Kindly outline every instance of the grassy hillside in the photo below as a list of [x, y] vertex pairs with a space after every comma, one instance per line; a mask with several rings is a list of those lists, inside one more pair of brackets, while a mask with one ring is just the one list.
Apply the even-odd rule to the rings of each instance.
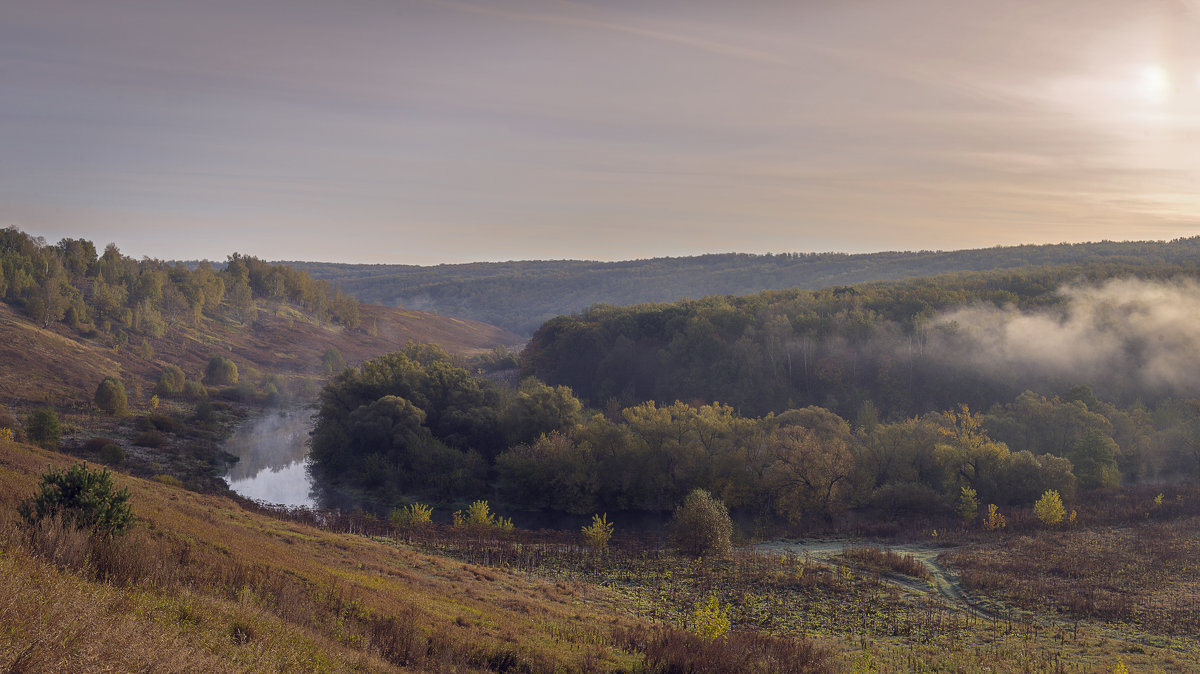
[[1196, 489], [1172, 489], [1160, 506], [1146, 490], [1124, 493], [1081, 506], [1078, 522], [1050, 533], [1028, 514], [1010, 512], [1009, 530], [988, 531], [938, 521], [938, 532], [906, 532], [914, 541], [891, 550], [833, 542], [736, 549], [728, 560], [700, 560], [663, 549], [660, 541], [619, 540], [602, 553], [582, 548], [572, 534], [472, 533], [437, 525], [403, 530], [367, 520], [324, 518], [336, 531], [304, 523], [322, 518], [309, 512], [282, 519], [251, 511], [223, 497], [192, 493], [158, 482], [117, 475], [117, 486], [129, 488], [139, 522], [126, 535], [105, 540], [51, 522], [29, 528], [14, 513], [47, 466], [67, 467], [69, 458], [0, 439], [0, 626], [0, 667], [7, 671], [189, 671], [848, 672], [965, 671], [1026, 672], [1194, 671], [1200, 664], [1195, 633]]
[[524, 335], [530, 335], [541, 323], [555, 316], [579, 312], [597, 303], [627, 305], [720, 295], [743, 295], [762, 291], [795, 288], [814, 289], [873, 281], [902, 279], [951, 272], [1002, 269], [1018, 270], [1050, 265], [1174, 263], [1200, 254], [1200, 238], [1166, 242], [1104, 242], [1080, 244], [1034, 245], [953, 251], [885, 252], [866, 254], [825, 253], [766, 255], [730, 254], [609, 262], [570, 260], [456, 264], [423, 267], [406, 265], [364, 265], [303, 262], [286, 262], [318, 279], [328, 281], [361, 301], [402, 306], [484, 321]]
[[4, 393], [3, 402], [16, 407], [39, 402], [65, 406], [88, 406], [96, 386], [104, 376], [113, 375], [139, 385], [142, 394], [134, 399], [143, 405], [163, 366], [171, 364], [181, 367], [190, 378], [199, 379], [210, 356], [224, 354], [243, 366], [285, 376], [322, 376], [322, 356], [328, 348], [338, 349], [347, 363], [356, 363], [399, 348], [410, 341], [436, 343], [455, 353], [466, 354], [485, 351], [499, 345], [516, 345], [522, 339], [495, 326], [408, 310], [368, 305], [360, 307], [365, 318], [377, 327], [376, 334], [317, 324], [300, 311], [260, 312], [255, 321], [245, 324], [203, 318], [198, 326], [182, 326], [159, 337], [147, 334], [138, 345], [114, 345], [103, 339], [86, 339], [59, 325], [43, 329], [12, 310], [9, 306], [0, 302], [0, 388]]

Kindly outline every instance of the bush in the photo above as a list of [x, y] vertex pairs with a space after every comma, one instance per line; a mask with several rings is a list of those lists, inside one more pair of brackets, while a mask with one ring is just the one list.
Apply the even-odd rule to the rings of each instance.
[[207, 389], [201, 382], [192, 380], [186, 380], [183, 386], [183, 396], [187, 399], [193, 401], [199, 401], [207, 399], [208, 395]]
[[118, 465], [122, 463], [125, 457], [125, 451], [118, 445], [110, 442], [100, 449], [99, 454], [99, 461], [107, 465]]
[[107, 470], [91, 471], [82, 462], [61, 473], [52, 469], [43, 475], [36, 494], [19, 505], [19, 513], [28, 525], [32, 526], [45, 519], [57, 516], [66, 524], [105, 536], [123, 533], [134, 520], [127, 489], [114, 491], [111, 474]]
[[125, 387], [119, 379], [108, 375], [99, 384], [94, 395], [95, 404], [100, 410], [110, 415], [121, 416], [125, 414], [127, 409], [127, 397]]
[[414, 527], [423, 526], [431, 523], [431, 519], [432, 507], [418, 503], [413, 503], [406, 507], [393, 509], [389, 514], [388, 519], [395, 525], [401, 527]]
[[495, 516], [490, 510], [490, 506], [486, 500], [477, 500], [470, 505], [465, 513], [460, 510], [453, 513], [453, 525], [457, 528], [484, 529], [497, 529], [501, 531], [511, 531], [514, 527], [511, 519]]
[[149, 478], [153, 481], [166, 485], [178, 488], [183, 488], [184, 486], [180, 480], [174, 476], [167, 474], [159, 474]]
[[174, 365], [167, 365], [163, 369], [156, 386], [156, 391], [161, 395], [178, 395], [183, 392], [186, 380], [185, 375], [181, 368]]
[[703, 489], [694, 489], [685, 499], [683, 503], [676, 509], [669, 528], [672, 541], [683, 552], [694, 555], [724, 558], [731, 556], [732, 522], [725, 505]]
[[160, 448], [166, 445], [168, 441], [165, 435], [157, 431], [149, 430], [140, 433], [134, 437], [133, 444], [144, 447], [153, 448]]
[[204, 382], [209, 385], [232, 385], [237, 384], [239, 380], [238, 369], [235, 363], [227, 357], [221, 356], [213, 356], [210, 360], [206, 369], [204, 377]]
[[26, 421], [26, 434], [30, 440], [44, 449], [57, 450], [62, 430], [59, 418], [51, 408], [42, 408], [31, 413]]
[[591, 525], [583, 526], [581, 530], [586, 543], [591, 549], [596, 550], [606, 547], [614, 532], [614, 525], [608, 522], [605, 515], [594, 515]]

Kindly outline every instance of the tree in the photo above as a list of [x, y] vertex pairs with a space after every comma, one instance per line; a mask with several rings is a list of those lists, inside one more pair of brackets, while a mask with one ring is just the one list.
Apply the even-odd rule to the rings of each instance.
[[1034, 506], [1034, 512], [1041, 521], [1048, 526], [1052, 526], [1061, 522], [1066, 514], [1064, 506], [1058, 492], [1054, 490], [1047, 490], [1038, 500]]
[[36, 494], [20, 504], [18, 510], [23, 519], [31, 526], [46, 518], [60, 516], [64, 524], [69, 524], [79, 529], [86, 529], [103, 536], [109, 536], [122, 533], [133, 521], [134, 517], [129, 501], [128, 488], [115, 492], [110, 473], [106, 470], [91, 471], [81, 462], [62, 472], [51, 470], [43, 475]]
[[57, 450], [61, 435], [61, 425], [58, 417], [52, 409], [44, 408], [32, 412], [26, 420], [25, 431], [30, 440], [45, 449]]
[[95, 403], [101, 411], [114, 416], [123, 416], [127, 410], [127, 396], [123, 383], [115, 377], [107, 376], [99, 384], [94, 396]]
[[967, 522], [973, 522], [977, 516], [979, 505], [976, 491], [968, 486], [962, 486], [958, 503], [956, 507], [956, 512]]
[[849, 427], [841, 418], [827, 411], [816, 408], [793, 410], [781, 415], [780, 419], [793, 419], [803, 425], [790, 425], [779, 428], [770, 439], [769, 452], [772, 459], [768, 469], [768, 480], [776, 493], [776, 507], [779, 513], [796, 522], [809, 513], [820, 513], [828, 522], [848, 505], [851, 488], [851, 478], [855, 470], [855, 460], [850, 448], [853, 442]]
[[205, 383], [212, 385], [232, 385], [237, 384], [239, 379], [237, 365], [231, 360], [223, 356], [213, 356], [210, 360], [206, 369], [204, 377]]
[[732, 553], [732, 522], [725, 504], [703, 489], [694, 489], [676, 509], [669, 527], [670, 536], [675, 545], [684, 552], [689, 554], [719, 558], [728, 558]]
[[335, 375], [342, 371], [345, 367], [345, 363], [342, 355], [335, 347], [330, 347], [324, 353], [322, 357], [322, 363], [323, 369], [326, 375], [331, 376]]

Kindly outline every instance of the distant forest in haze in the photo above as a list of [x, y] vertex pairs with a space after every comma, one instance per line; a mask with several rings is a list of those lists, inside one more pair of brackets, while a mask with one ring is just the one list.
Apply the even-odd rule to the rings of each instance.
[[816, 289], [875, 281], [895, 280], [964, 271], [1027, 270], [1052, 266], [1101, 264], [1120, 265], [1191, 264], [1200, 254], [1200, 237], [1164, 242], [1111, 242], [1003, 247], [956, 251], [885, 252], [866, 254], [825, 253], [760, 255], [724, 254], [611, 262], [579, 261], [521, 261], [428, 266], [285, 262], [291, 267], [328, 282], [364, 302], [403, 307], [486, 322], [527, 336], [552, 317], [580, 312], [598, 303], [621, 306], [720, 295], [745, 295], [765, 291], [797, 288]]

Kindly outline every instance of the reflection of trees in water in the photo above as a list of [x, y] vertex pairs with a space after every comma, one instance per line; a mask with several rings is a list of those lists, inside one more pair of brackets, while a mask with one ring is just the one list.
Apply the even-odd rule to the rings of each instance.
[[224, 450], [238, 457], [239, 461], [232, 466], [227, 477], [230, 481], [246, 480], [254, 477], [264, 470], [280, 471], [295, 463], [304, 461], [309, 451], [308, 440], [315, 412], [311, 410], [275, 412], [240, 426], [234, 434], [223, 445]]

